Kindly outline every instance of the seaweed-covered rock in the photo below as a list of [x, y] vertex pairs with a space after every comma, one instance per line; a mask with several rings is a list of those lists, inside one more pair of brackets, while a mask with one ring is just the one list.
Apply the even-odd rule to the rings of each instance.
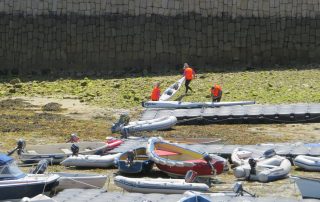
[[62, 105], [58, 103], [53, 102], [49, 102], [51, 103], [48, 103], [42, 107], [43, 111], [59, 111], [63, 110], [61, 108]]
[[9, 93], [16, 93], [16, 89], [15, 88], [11, 88], [10, 90], [9, 88]]
[[11, 80], [10, 81], [9, 83], [13, 85], [19, 83], [21, 83], [21, 80], [19, 78], [15, 78]]

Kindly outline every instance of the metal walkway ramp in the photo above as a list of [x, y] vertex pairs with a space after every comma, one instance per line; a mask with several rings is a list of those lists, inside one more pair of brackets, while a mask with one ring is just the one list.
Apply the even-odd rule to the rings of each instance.
[[320, 122], [320, 104], [292, 104], [270, 105], [244, 105], [210, 108], [177, 109], [146, 109], [143, 113], [140, 120], [147, 120], [169, 116], [176, 116], [178, 120], [178, 124], [199, 124], [222, 123], [295, 123]]

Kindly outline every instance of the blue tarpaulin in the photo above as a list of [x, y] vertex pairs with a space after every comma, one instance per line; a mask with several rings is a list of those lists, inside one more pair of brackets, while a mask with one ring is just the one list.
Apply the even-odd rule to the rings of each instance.
[[0, 152], [0, 166], [6, 165], [7, 164], [12, 161], [14, 160], [9, 156], [5, 154], [1, 154]]

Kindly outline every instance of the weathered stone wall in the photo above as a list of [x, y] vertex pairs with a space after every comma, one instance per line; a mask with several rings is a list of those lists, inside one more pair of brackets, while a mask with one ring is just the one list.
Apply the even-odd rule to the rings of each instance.
[[188, 62], [199, 67], [204, 66], [214, 68], [228, 66], [288, 64], [297, 63], [303, 64], [320, 62], [320, 0], [0, 0], [0, 73], [43, 73], [93, 72], [107, 73], [129, 69], [137, 71], [148, 70], [163, 70], [174, 69], [184, 62]]

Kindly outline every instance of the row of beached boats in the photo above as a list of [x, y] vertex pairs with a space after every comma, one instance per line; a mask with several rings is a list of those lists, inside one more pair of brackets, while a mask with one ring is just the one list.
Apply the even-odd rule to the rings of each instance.
[[[182, 193], [188, 190], [200, 191], [204, 192], [208, 191], [211, 184], [209, 179], [229, 169], [227, 160], [219, 156], [211, 154], [197, 152], [181, 146], [179, 144], [166, 141], [160, 138], [153, 137], [148, 140], [147, 146], [138, 148], [122, 153], [112, 154], [108, 154], [108, 152], [124, 143], [124, 140], [110, 139], [105, 142], [88, 144], [87, 142], [54, 144], [50, 145], [36, 146], [19, 143], [22, 147], [17, 147], [18, 152], [22, 161], [27, 163], [40, 161], [44, 159], [51, 164], [61, 163], [63, 165], [69, 167], [93, 167], [106, 168], [116, 166], [122, 175], [138, 173], [143, 174], [150, 172], [153, 169], [154, 165], [174, 179], [148, 178], [130, 178], [122, 176], [118, 176], [114, 178], [115, 184], [130, 192], [153, 193]], [[26, 174], [20, 171], [14, 163], [13, 159], [3, 154], [0, 158], [0, 192], [5, 191], [6, 194], [2, 196], [1, 200], [7, 199], [13, 196], [31, 196], [43, 191], [58, 190], [70, 188], [101, 188], [105, 183], [107, 176], [103, 175], [73, 174], [67, 173], [54, 173], [46, 174], [41, 170], [42, 166], [41, 164], [37, 166], [41, 172], [34, 172], [30, 174]], [[287, 177], [291, 169], [291, 164], [289, 160], [284, 157], [276, 155], [274, 150], [263, 151], [239, 147], [234, 150], [231, 157], [231, 161], [235, 167], [233, 171], [236, 178], [253, 181], [268, 182], [281, 179]], [[302, 165], [309, 165], [304, 169], [311, 170], [316, 170], [317, 157], [303, 156], [297, 156], [293, 161], [297, 166]], [[302, 190], [307, 190], [308, 194], [301, 193], [305, 197], [320, 198], [317, 194], [310, 195], [310, 189], [305, 188], [308, 181], [313, 184], [317, 184], [320, 189], [320, 179], [307, 179], [294, 177], [301, 191]], [[26, 185], [30, 189], [27, 194], [21, 191], [21, 195], [14, 195], [18, 185], [26, 189]], [[89, 149], [92, 154], [86, 153]], [[186, 179], [175, 179], [184, 177]], [[32, 185], [33, 182], [39, 186]]]

